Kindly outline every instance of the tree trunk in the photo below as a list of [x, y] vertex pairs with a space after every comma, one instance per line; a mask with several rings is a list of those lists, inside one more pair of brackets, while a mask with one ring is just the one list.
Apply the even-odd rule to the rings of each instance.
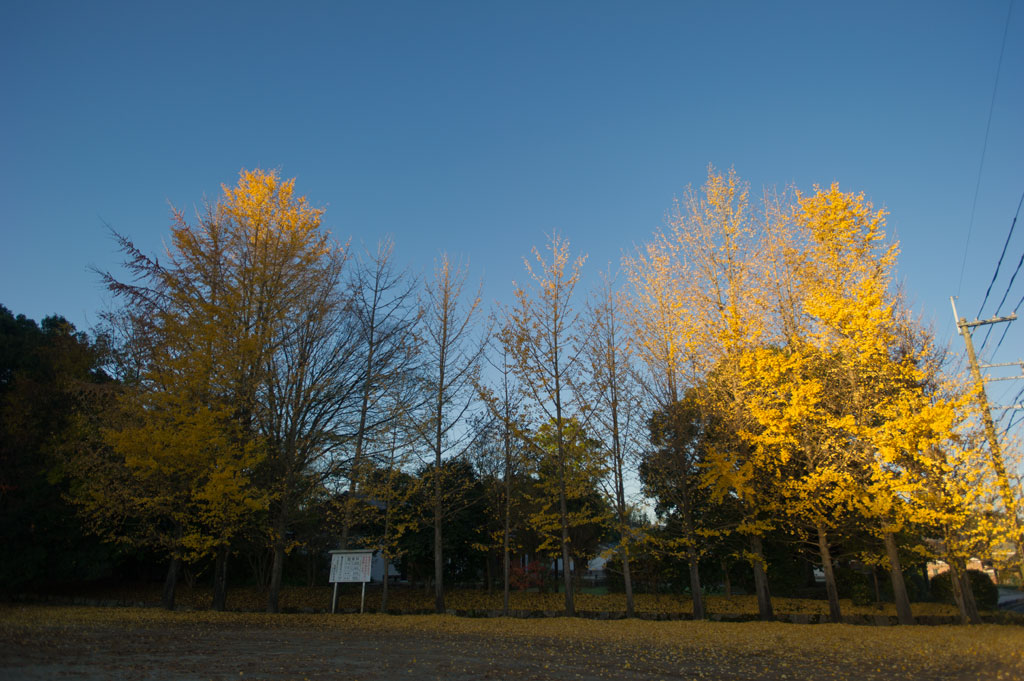
[[634, 616], [634, 601], [630, 568], [630, 560], [628, 546], [624, 540], [620, 546], [620, 551], [623, 567], [623, 574], [624, 586], [626, 597], [626, 617], [630, 618]]
[[382, 556], [384, 564], [384, 573], [382, 581], [382, 586], [380, 612], [387, 613], [389, 594], [389, 585], [390, 559], [387, 551], [383, 551]]
[[725, 596], [727, 599], [731, 599], [732, 595], [731, 583], [729, 571], [729, 566], [726, 560], [722, 558], [721, 562], [721, 566], [723, 573], [723, 581]]
[[435, 612], [442, 615], [445, 611], [443, 572], [442, 517], [441, 482], [441, 474], [440, 457], [438, 453], [434, 474], [435, 485], [434, 494], [434, 576]]
[[[621, 535], [620, 552], [622, 563], [624, 589], [626, 598], [626, 617], [634, 617], [634, 602], [630, 566], [629, 543], [630, 534], [629, 527], [629, 512], [627, 508], [624, 486], [624, 460], [620, 435], [618, 408], [618, 384], [617, 379], [611, 382], [609, 386], [612, 392], [611, 408], [613, 453], [616, 503], [616, 507]], [[614, 366], [616, 353], [613, 352], [609, 355]], [[618, 375], [613, 366], [608, 375], [613, 376]], [[609, 305], [609, 311], [614, 310], [614, 305]]]
[[322, 554], [317, 550], [309, 552], [306, 557], [306, 565], [307, 587], [314, 588], [317, 584], [317, 579], [322, 558]]
[[224, 611], [226, 607], [227, 577], [227, 566], [229, 555], [229, 546], [225, 544], [218, 547], [215, 558], [214, 573], [214, 585], [213, 602], [212, 606], [214, 611]]
[[689, 476], [684, 474], [681, 491], [683, 511], [683, 517], [687, 542], [687, 554], [689, 565], [689, 573], [693, 616], [694, 620], [705, 619], [706, 615], [703, 598], [699, 572], [699, 556], [696, 546], [697, 536], [695, 531], [691, 506], [689, 488]]
[[696, 550], [691, 547], [688, 551], [689, 572], [693, 615], [694, 620], [706, 619], [706, 615], [703, 598], [699, 572], [699, 560]]
[[962, 585], [963, 599], [968, 618], [971, 624], [981, 624], [982, 622], [975, 598], [973, 592], [973, 588], [969, 577], [969, 573], [965, 570], [960, 574], [960, 580]]
[[503, 601], [502, 614], [507, 617], [509, 613], [511, 568], [510, 561], [510, 513], [506, 502], [506, 511], [503, 530]]
[[563, 448], [563, 440], [560, 403], [557, 396], [558, 387], [556, 382], [556, 420], [558, 449], [559, 481], [559, 507], [561, 530], [561, 551], [563, 564], [562, 571], [564, 589], [565, 615], [569, 617], [575, 617], [574, 597], [570, 564], [571, 560], [567, 502], [565, 454]]
[[559, 496], [561, 521], [561, 550], [563, 562], [562, 572], [565, 591], [565, 615], [569, 617], [575, 617], [574, 596], [570, 566], [571, 558], [570, 553], [567, 504], [565, 488], [565, 475], [563, 463], [562, 477]]
[[339, 549], [344, 550], [348, 550], [350, 528], [353, 523], [353, 504], [355, 503], [356, 485], [356, 481], [350, 478], [348, 494], [344, 498], [344, 508]]
[[[354, 518], [353, 508], [357, 498], [358, 482], [361, 467], [364, 441], [367, 431], [367, 422], [370, 405], [370, 396], [375, 375], [375, 358], [379, 343], [376, 317], [378, 309], [376, 302], [369, 310], [369, 319], [365, 321], [366, 343], [366, 353], [365, 374], [362, 385], [358, 427], [356, 433], [353, 457], [351, 463], [349, 482], [349, 493], [346, 497], [341, 537], [341, 550], [348, 550], [349, 534]], [[378, 260], [378, 273], [380, 263]]]
[[485, 568], [486, 590], [489, 597], [493, 594], [493, 567], [494, 557], [492, 553], [488, 551], [485, 558]]
[[442, 416], [444, 412], [446, 357], [449, 318], [446, 311], [442, 321], [442, 338], [440, 348], [439, 374], [436, 405], [433, 415], [435, 420], [434, 447], [435, 456], [434, 497], [434, 544], [435, 600], [435, 611], [442, 615], [445, 611], [443, 569], [442, 520], [443, 503], [442, 490], [442, 446], [443, 442], [442, 423]]
[[960, 614], [961, 624], [968, 624], [969, 620], [963, 594], [962, 582], [959, 577], [959, 573], [954, 563], [951, 558], [949, 565], [949, 573], [954, 600]]
[[165, 609], [170, 610], [174, 610], [176, 589], [179, 574], [182, 562], [181, 557], [175, 556], [171, 560], [166, 575], [162, 595], [161, 605]]
[[774, 616], [766, 573], [764, 568], [765, 564], [761, 536], [753, 535], [750, 539], [751, 551], [754, 557], [752, 564], [760, 619], [764, 621], [774, 620]]
[[247, 559], [253, 574], [257, 586], [262, 589], [268, 588], [269, 583], [269, 571], [272, 555], [272, 550], [268, 552], [265, 548], [261, 548], [246, 553]]
[[273, 545], [273, 556], [268, 593], [267, 613], [279, 613], [279, 597], [282, 581], [285, 556], [285, 534], [286, 522], [283, 509], [275, 527], [275, 537]]
[[273, 550], [273, 557], [268, 594], [267, 607], [266, 609], [268, 613], [275, 613], [279, 612], [279, 597], [282, 581], [285, 552], [283, 544], [275, 543]]
[[890, 564], [890, 576], [892, 584], [895, 604], [897, 609], [899, 623], [903, 625], [911, 625], [915, 623], [904, 581], [895, 537], [892, 532], [884, 532], [884, 540], [887, 554]]
[[504, 435], [504, 464], [503, 479], [505, 502], [503, 525], [503, 555], [502, 559], [503, 579], [503, 599], [502, 614], [507, 617], [509, 613], [511, 568], [510, 559], [511, 496], [511, 482], [512, 468], [511, 441], [508, 423], [510, 417], [508, 411], [508, 395], [506, 387], [505, 403], [506, 407]]
[[191, 566], [183, 563], [180, 573], [179, 582], [183, 581], [187, 589], [194, 590], [195, 586], [195, 580], [196, 576], [194, 571]]
[[842, 618], [840, 607], [838, 593], [826, 531], [820, 523], [817, 527], [818, 545], [826, 582], [826, 589], [828, 598], [830, 614], [830, 621], [834, 623], [842, 623]]
[[981, 620], [967, 573], [961, 569], [961, 564], [958, 559], [950, 558], [950, 575], [954, 598], [961, 615], [961, 621], [965, 624], [980, 624]]

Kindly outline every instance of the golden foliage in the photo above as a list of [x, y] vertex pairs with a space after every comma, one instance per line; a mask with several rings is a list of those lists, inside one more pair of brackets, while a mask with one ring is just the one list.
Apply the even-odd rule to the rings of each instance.
[[[267, 507], [275, 491], [255, 485], [252, 475], [274, 449], [260, 430], [270, 411], [261, 401], [272, 371], [288, 362], [270, 360], [298, 335], [296, 327], [323, 316], [344, 255], [320, 229], [321, 211], [294, 194], [294, 180], [282, 181], [274, 172], [242, 170], [236, 188], [223, 187], [223, 198], [192, 225], [177, 210], [164, 264], [140, 256], [127, 240], [122, 242], [139, 286], [108, 281], [112, 289], [129, 298], [117, 321], [125, 331], [126, 354], [133, 356], [134, 381], [127, 381], [120, 412], [105, 433], [113, 455], [107, 462], [92, 462], [76, 489], [76, 498], [106, 534], [120, 540], [158, 545], [172, 555], [196, 559], [226, 545], [245, 523]], [[288, 391], [302, 391], [301, 377], [289, 376]], [[118, 524], [124, 519], [135, 519], [131, 527]]]

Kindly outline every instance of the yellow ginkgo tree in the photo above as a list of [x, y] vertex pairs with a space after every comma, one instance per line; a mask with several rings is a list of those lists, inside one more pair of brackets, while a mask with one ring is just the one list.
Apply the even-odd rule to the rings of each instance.
[[[918, 492], [925, 479], [920, 474], [932, 448], [951, 440], [958, 405], [932, 390], [927, 361], [927, 343], [908, 343], [914, 327], [893, 287], [898, 246], [885, 240], [883, 210], [875, 210], [862, 194], [843, 192], [835, 185], [807, 196], [799, 194], [790, 219], [800, 241], [788, 253], [788, 263], [800, 285], [799, 295], [791, 299], [791, 318], [796, 320], [785, 353], [795, 360], [818, 366], [816, 370], [794, 373], [789, 411], [809, 397], [805, 424], [794, 418], [788, 441], [807, 463], [825, 453], [832, 481], [829, 503], [859, 512], [884, 544], [900, 623], [914, 623], [903, 578], [896, 535], [915, 519], [907, 500]], [[759, 419], [765, 433], [779, 427], [770, 412]]]
[[[295, 194], [294, 181], [282, 181], [275, 172], [242, 171], [237, 187], [224, 187], [222, 197], [193, 225], [178, 211], [163, 261], [145, 256], [126, 238], [119, 238], [132, 281], [126, 283], [106, 274], [105, 282], [126, 304], [111, 317], [125, 333], [124, 356], [134, 359], [122, 408], [124, 414], [107, 433], [127, 501], [148, 528], [160, 528], [170, 560], [167, 604], [173, 603], [173, 586], [181, 560], [214, 553], [217, 557], [215, 606], [223, 608], [223, 576], [232, 538], [252, 519], [261, 519], [274, 553], [268, 609], [276, 610], [289, 524], [304, 501], [333, 470], [338, 420], [349, 404], [353, 381], [344, 381], [354, 340], [343, 314], [340, 280], [346, 252], [320, 226], [322, 211]], [[95, 495], [83, 494], [87, 510], [104, 515]]]
[[757, 427], [744, 431], [743, 436], [750, 448], [750, 457], [770, 484], [771, 493], [766, 498], [773, 516], [798, 532], [812, 535], [816, 544], [824, 574], [831, 621], [841, 621], [839, 598], [831, 551], [834, 540], [833, 533], [853, 510], [855, 484], [848, 439], [851, 420], [841, 407], [843, 397], [829, 387], [832, 372], [837, 369], [836, 363], [807, 349], [790, 347], [781, 348], [757, 348], [743, 355], [739, 362], [746, 379], [747, 408]]

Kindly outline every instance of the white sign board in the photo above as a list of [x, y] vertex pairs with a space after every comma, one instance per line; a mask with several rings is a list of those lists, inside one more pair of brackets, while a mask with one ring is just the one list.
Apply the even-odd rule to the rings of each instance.
[[333, 583], [362, 582], [369, 582], [371, 578], [372, 550], [357, 550], [355, 551], [331, 551], [332, 559], [329, 582]]

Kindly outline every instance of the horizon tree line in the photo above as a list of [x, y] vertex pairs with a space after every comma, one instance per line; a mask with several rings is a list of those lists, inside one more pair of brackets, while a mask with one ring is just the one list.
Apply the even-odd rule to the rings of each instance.
[[[756, 208], [737, 175], [709, 170], [706, 185], [677, 202], [666, 227], [623, 259], [621, 275], [608, 271], [593, 292], [578, 292], [585, 261], [559, 233], [525, 260], [526, 283], [513, 289], [513, 302], [486, 315], [466, 265], [442, 254], [426, 282], [395, 266], [390, 239], [372, 252], [334, 241], [321, 226], [322, 213], [273, 172], [248, 171], [192, 224], [176, 211], [167, 252], [158, 260], [118, 235], [129, 280], [100, 274], [122, 305], [106, 315], [110, 374], [117, 379], [97, 434], [66, 457], [71, 498], [96, 532], [109, 540], [154, 547], [168, 556], [164, 604], [170, 608], [183, 562], [214, 560], [214, 608], [225, 608], [228, 558], [241, 542], [267, 546], [271, 555], [267, 610], [277, 612], [285, 557], [297, 547], [293, 528], [315, 508], [323, 508], [338, 528], [339, 548], [366, 544], [396, 558], [402, 536], [431, 526], [435, 610], [445, 612], [445, 530], [468, 503], [456, 461], [488, 472], [490, 525], [480, 549], [499, 550], [506, 612], [518, 529], [536, 531], [539, 551], [562, 558], [566, 615], [574, 615], [573, 536], [584, 526], [612, 527], [629, 616], [634, 612], [631, 562], [636, 554], [652, 550], [686, 562], [694, 617], [707, 617], [700, 563], [713, 552], [750, 564], [761, 618], [773, 618], [763, 538], [782, 528], [815, 550], [824, 574], [832, 621], [842, 621], [832, 550], [855, 535], [871, 537], [857, 558], [887, 568], [901, 624], [913, 622], [897, 537], [914, 539], [901, 549], [940, 558], [951, 566], [955, 596], [965, 619], [980, 622], [966, 575], [966, 558], [1011, 537], [983, 442], [973, 423], [973, 394], [945, 372], [929, 331], [913, 320], [894, 281], [898, 246], [884, 237], [884, 212], [836, 185], [809, 193], [768, 194]], [[675, 537], [637, 527], [629, 480], [637, 480]], [[410, 509], [413, 497], [431, 508], [429, 523]]]

